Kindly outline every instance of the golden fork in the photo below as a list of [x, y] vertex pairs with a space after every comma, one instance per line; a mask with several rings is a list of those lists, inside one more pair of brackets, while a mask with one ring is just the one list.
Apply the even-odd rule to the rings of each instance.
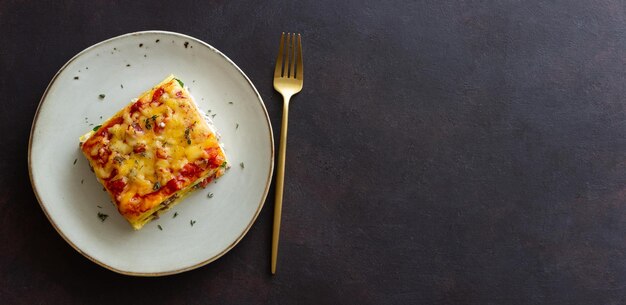
[[289, 101], [291, 97], [301, 91], [303, 84], [303, 68], [301, 38], [300, 34], [292, 34], [283, 32], [281, 36], [279, 50], [274, 75], [274, 86], [275, 90], [282, 94], [284, 99], [280, 141], [276, 181], [274, 216], [271, 260], [271, 273], [275, 275], [278, 250], [281, 217], [284, 180], [285, 159], [287, 140], [288, 118]]

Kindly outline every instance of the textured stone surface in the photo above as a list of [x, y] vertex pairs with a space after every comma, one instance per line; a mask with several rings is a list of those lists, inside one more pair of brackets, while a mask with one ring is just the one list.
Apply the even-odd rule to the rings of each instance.
[[[621, 1], [347, 1], [142, 1], [0, 1], [0, 145], [0, 299], [3, 304], [61, 303], [65, 304], [128, 303], [123, 295], [140, 296], [141, 303], [324, 304], [622, 304], [626, 303], [626, 72], [626, 9]], [[32, 192], [27, 171], [27, 143], [32, 119], [43, 90], [56, 71], [73, 55], [92, 44], [120, 34], [147, 29], [172, 30], [201, 38], [224, 52], [246, 72], [264, 97], [275, 131], [280, 122], [281, 100], [272, 88], [272, 70], [280, 31], [301, 31], [305, 50], [305, 86], [291, 106], [285, 197], [278, 277], [268, 275], [273, 191], [256, 224], [238, 246], [217, 262], [187, 273], [161, 278], [136, 278], [119, 275], [95, 265], [68, 246], [47, 221]]]

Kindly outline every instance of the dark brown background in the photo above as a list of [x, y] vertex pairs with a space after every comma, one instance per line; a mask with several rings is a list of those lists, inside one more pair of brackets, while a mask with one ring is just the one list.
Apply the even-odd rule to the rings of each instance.
[[[116, 304], [120, 303], [317, 304], [625, 304], [626, 295], [626, 9], [623, 1], [360, 1], [142, 1], [50, 1], [0, 1], [0, 303]], [[306, 72], [304, 90], [292, 102], [279, 273], [275, 278], [268, 275], [273, 189], [259, 219], [237, 247], [216, 262], [188, 273], [160, 278], [136, 278], [119, 275], [93, 264], [66, 244], [45, 218], [30, 187], [26, 160], [29, 130], [39, 100], [53, 74], [74, 54], [99, 41], [129, 32], [152, 29], [176, 31], [198, 37], [224, 52], [246, 72], [264, 98], [276, 132], [280, 122], [281, 100], [272, 88], [272, 70], [280, 31], [298, 31], [303, 34]]]

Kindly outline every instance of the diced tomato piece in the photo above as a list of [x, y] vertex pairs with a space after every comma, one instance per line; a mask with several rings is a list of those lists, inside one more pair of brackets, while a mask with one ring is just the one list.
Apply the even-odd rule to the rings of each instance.
[[150, 102], [159, 102], [159, 100], [164, 93], [165, 92], [163, 88], [159, 87], [161, 88], [156, 89], [153, 94], [152, 97], [152, 101]]
[[124, 189], [126, 185], [126, 182], [122, 179], [116, 179], [118, 180], [109, 181], [105, 184], [107, 184], [107, 188], [116, 196], [121, 193]]
[[219, 167], [222, 163], [224, 161], [217, 148], [212, 147], [210, 148], [205, 149], [205, 151], [208, 155], [207, 161], [210, 168], [215, 168]]
[[168, 156], [166, 151], [160, 148], [157, 148], [156, 154], [157, 158], [164, 159], [166, 159]]
[[163, 122], [155, 123], [155, 124], [153, 128], [155, 133], [157, 134], [161, 134], [165, 127], [165, 123]]
[[146, 145], [142, 143], [139, 143], [141, 144], [137, 144], [133, 149], [133, 152], [138, 153], [145, 152], [146, 150]]
[[139, 111], [143, 108], [143, 104], [141, 100], [138, 100], [131, 106], [130, 111], [131, 117], [132, 115], [132, 114]]
[[182, 91], [179, 91], [175, 93], [176, 97], [181, 98], [183, 97], [182, 93], [183, 95]]
[[183, 187], [184, 179], [180, 178], [182, 177], [176, 177], [178, 178], [173, 178], [167, 182], [164, 188], [162, 188], [166, 194], [171, 194], [179, 190]]
[[220, 166], [221, 166], [224, 161], [224, 160], [223, 156], [217, 153], [214, 154], [209, 156], [208, 163], [210, 168], [216, 168]]
[[188, 163], [181, 169], [180, 173], [183, 177], [187, 177], [187, 178], [196, 176], [196, 174], [202, 171], [202, 169], [196, 165], [192, 163]]

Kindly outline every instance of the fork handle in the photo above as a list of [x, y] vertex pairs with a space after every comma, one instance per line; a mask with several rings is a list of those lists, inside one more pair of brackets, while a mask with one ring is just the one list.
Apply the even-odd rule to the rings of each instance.
[[287, 141], [288, 119], [288, 112], [290, 96], [283, 96], [284, 99], [280, 141], [277, 170], [276, 179], [275, 201], [274, 210], [273, 235], [272, 241], [271, 264], [271, 273], [276, 274], [276, 265], [277, 261], [279, 237], [281, 220], [284, 179], [285, 160]]

